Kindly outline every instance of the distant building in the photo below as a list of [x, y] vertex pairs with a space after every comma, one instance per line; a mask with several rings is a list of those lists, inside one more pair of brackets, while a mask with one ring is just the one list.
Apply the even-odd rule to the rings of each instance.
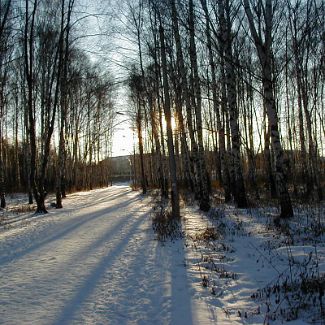
[[110, 177], [113, 182], [120, 181], [130, 181], [131, 177], [132, 177], [131, 172], [131, 166], [130, 157], [128, 156], [120, 156], [116, 157], [113, 157], [109, 158], [110, 166]]

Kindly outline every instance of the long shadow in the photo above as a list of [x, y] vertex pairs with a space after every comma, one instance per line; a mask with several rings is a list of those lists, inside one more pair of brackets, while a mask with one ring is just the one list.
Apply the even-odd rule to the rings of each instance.
[[[60, 273], [64, 273], [67, 269], [82, 260], [89, 256], [106, 242], [110, 241], [113, 235], [119, 234], [118, 230], [122, 230], [124, 226], [131, 222], [132, 218], [130, 218], [132, 211], [131, 209], [126, 216], [125, 216], [112, 226], [110, 226], [106, 232], [88, 246], [85, 247], [76, 252], [77, 253], [67, 260], [66, 260], [56, 268], [51, 268], [50, 272], [56, 276]], [[38, 282], [42, 282], [42, 279], [46, 279], [48, 276], [47, 274], [42, 277], [38, 277], [37, 280]]]
[[[130, 190], [126, 190], [121, 193], [113, 193], [104, 197], [98, 198], [100, 199], [91, 200], [91, 202], [86, 201], [85, 203], [81, 203], [78, 207], [78, 209], [86, 208], [95, 206], [103, 202], [111, 201], [112, 199], [114, 200], [120, 197], [125, 196], [126, 196], [127, 193], [131, 193], [131, 191]], [[70, 208], [68, 207], [67, 206], [66, 210], [72, 210], [77, 209], [74, 207]]]
[[[106, 188], [103, 188], [99, 191], [100, 195], [102, 192], [106, 192], [110, 193], [112, 190], [113, 192], [111, 195], [119, 194], [118, 195], [122, 192], [123, 194], [127, 193], [131, 193], [133, 192], [130, 187], [118, 187], [120, 188], [104, 187]], [[89, 197], [94, 197], [95, 193], [92, 193], [92, 190], [91, 192], [83, 195], [80, 195], [80, 192], [73, 193], [68, 195], [68, 198], [74, 199], [82, 197], [85, 197], [85, 201], [90, 200]], [[116, 190], [119, 193], [115, 193]], [[107, 196], [103, 197], [106, 198]]]
[[[123, 282], [120, 287], [124, 289], [124, 298], [122, 294], [124, 301], [118, 301], [126, 307], [124, 319], [131, 322], [134, 320], [134, 316], [141, 314], [141, 324], [165, 323], [166, 318], [169, 318], [168, 311], [165, 307], [166, 300], [162, 293], [164, 292], [166, 283], [165, 284], [166, 273], [164, 269], [163, 261], [151, 251], [156, 249], [152, 245], [156, 244], [151, 239], [147, 238], [142, 240], [143, 245], [137, 250], [137, 255], [134, 254], [133, 261], [127, 267], [128, 273], [133, 275], [131, 287], [123, 288]], [[145, 242], [148, 240], [152, 242], [149, 244]]]
[[81, 306], [84, 301], [89, 297], [94, 290], [97, 284], [101, 281], [102, 277], [106, 271], [114, 262], [121, 253], [124, 247], [128, 245], [129, 241], [130, 240], [126, 240], [139, 226], [147, 215], [143, 214], [142, 216], [138, 217], [138, 221], [135, 221], [124, 238], [122, 238], [119, 244], [107, 254], [91, 272], [88, 277], [84, 280], [84, 284], [70, 301], [66, 303], [64, 308], [60, 315], [57, 319], [53, 324], [58, 325], [69, 324], [73, 318], [75, 314]]
[[176, 253], [171, 255], [171, 262], [173, 266], [173, 271], [171, 275], [172, 296], [171, 299], [172, 308], [171, 313], [171, 324], [175, 324], [182, 325], [180, 324], [188, 325], [193, 324], [192, 309], [191, 296], [189, 290], [189, 284], [187, 271], [185, 261], [184, 240], [183, 238], [176, 241], [173, 245], [173, 249], [176, 249]]
[[[124, 288], [125, 283], [121, 283], [120, 290], [127, 290], [127, 294], [126, 299], [129, 299], [127, 303], [128, 307], [124, 312], [128, 312], [123, 316], [123, 321], [127, 322], [128, 320], [132, 322], [132, 313], [135, 308], [140, 308], [144, 315], [142, 315], [141, 324], [152, 324], [156, 321], [161, 324], [163, 319], [170, 324], [181, 325], [188, 325], [196, 323], [193, 319], [191, 297], [189, 290], [190, 285], [186, 267], [184, 264], [185, 257], [184, 244], [184, 239], [180, 239], [173, 243], [167, 243], [163, 246], [158, 243], [155, 248], [155, 252], [150, 256], [149, 246], [143, 247], [134, 254], [133, 262], [127, 266], [129, 273], [139, 276], [139, 262], [141, 268], [146, 268], [146, 271], [138, 278], [131, 279], [134, 285], [130, 288]], [[150, 299], [150, 303], [145, 309], [136, 301], [140, 299]], [[162, 294], [170, 284], [171, 295], [166, 297]], [[150, 271], [150, 257], [153, 257], [154, 273]], [[117, 319], [111, 319], [112, 323], [116, 323]], [[141, 296], [138, 294], [141, 287]], [[140, 261], [145, 261], [142, 266]], [[122, 302], [120, 300], [117, 306]], [[146, 240], [154, 240], [146, 238]], [[139, 313], [138, 309], [135, 313]], [[56, 325], [60, 325], [57, 321]]]
[[[157, 242], [155, 250], [155, 264], [160, 273], [160, 277], [164, 284], [164, 288], [168, 292], [161, 302], [160, 313], [162, 317], [165, 317], [165, 321], [173, 325], [188, 325], [195, 324], [193, 319], [191, 294], [189, 290], [190, 283], [188, 278], [187, 269], [184, 263], [185, 260], [184, 239], [179, 239], [173, 242], [169, 241], [163, 243]], [[155, 297], [153, 297], [152, 305], [153, 304], [157, 303]], [[158, 323], [162, 320], [158, 318]]]
[[[128, 200], [121, 204], [117, 204], [116, 206], [112, 207], [107, 207], [103, 209], [98, 210], [90, 214], [86, 213], [77, 216], [78, 220], [81, 218], [83, 219], [75, 223], [75, 218], [71, 220], [67, 221], [62, 225], [60, 223], [59, 227], [64, 229], [62, 232], [56, 233], [52, 236], [46, 238], [46, 239], [32, 245], [14, 255], [3, 258], [0, 258], [0, 265], [8, 264], [11, 260], [19, 258], [51, 242], [58, 240], [63, 237], [74, 231], [80, 227], [96, 219], [104, 217], [105, 214], [110, 214], [115, 211], [121, 209], [119, 208], [124, 208], [136, 201], [139, 200], [138, 195], [132, 199]], [[72, 226], [70, 224], [73, 222]], [[55, 232], [55, 229], [52, 231]]]
[[[104, 302], [104, 306], [100, 305], [100, 310], [103, 310], [105, 305], [106, 314], [101, 316], [106, 318], [101, 320], [100, 324], [108, 323], [108, 318], [114, 325], [122, 321], [122, 324], [133, 323], [140, 317], [139, 323], [143, 324], [166, 323], [167, 319], [170, 320], [170, 310], [166, 308], [166, 304], [171, 305], [171, 299], [167, 300], [163, 294], [166, 288], [166, 267], [165, 260], [161, 255], [155, 254], [157, 242], [152, 239], [152, 233], [150, 228], [145, 227], [145, 229], [138, 230], [133, 237], [129, 237], [128, 245], [128, 250], [123, 251], [123, 260], [127, 261], [127, 266], [121, 269], [117, 266], [113, 266], [120, 275], [119, 279], [114, 279], [114, 288], [118, 288], [118, 292], [111, 292], [104, 289], [101, 291], [110, 296], [99, 301]], [[141, 232], [140, 242], [137, 234]], [[169, 264], [168, 270], [172, 271]], [[110, 295], [114, 293], [114, 298]]]

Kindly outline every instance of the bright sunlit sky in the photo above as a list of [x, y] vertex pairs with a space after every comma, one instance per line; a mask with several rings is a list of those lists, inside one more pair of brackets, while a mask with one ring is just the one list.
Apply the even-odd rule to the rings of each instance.
[[[126, 88], [123, 83], [127, 76], [128, 56], [134, 54], [132, 49], [133, 45], [114, 31], [115, 26], [121, 18], [119, 14], [119, 9], [117, 8], [112, 12], [112, 7], [118, 7], [118, 1], [114, 0], [102, 1], [98, 1], [80, 0], [81, 5], [80, 10], [84, 15], [91, 16], [83, 21], [81, 28], [82, 32], [86, 37], [82, 37], [81, 46], [87, 49], [88, 54], [94, 62], [98, 62], [102, 65], [103, 69], [109, 71], [118, 87], [115, 97], [115, 110], [123, 114], [117, 114], [114, 122], [115, 130], [112, 141], [112, 157], [132, 154], [134, 145], [133, 140], [134, 139], [130, 117], [126, 114], [130, 110]], [[111, 15], [116, 15], [115, 20]]]
[[114, 122], [115, 130], [113, 138], [112, 155], [113, 157], [132, 154], [133, 150], [134, 142], [134, 135], [132, 129], [132, 124], [127, 112], [130, 104], [128, 103], [126, 89], [120, 89], [117, 96], [116, 103], [116, 111], [122, 114], [117, 114], [116, 119]]

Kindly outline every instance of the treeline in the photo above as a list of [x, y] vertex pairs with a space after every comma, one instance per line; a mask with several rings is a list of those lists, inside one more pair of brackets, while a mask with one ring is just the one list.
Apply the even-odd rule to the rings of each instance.
[[138, 137], [138, 160], [134, 174], [144, 193], [148, 187], [160, 187], [162, 194], [167, 197], [171, 186], [171, 202], [174, 215], [179, 215], [179, 189], [182, 185], [193, 192], [202, 210], [208, 210], [210, 206], [211, 192], [215, 186], [222, 189], [226, 203], [232, 200], [242, 209], [248, 206], [250, 200], [257, 201], [263, 197], [278, 199], [282, 218], [293, 216], [292, 197], [318, 202], [323, 199], [324, 183], [325, 126], [324, 122], [325, 32], [325, 2], [320, 0], [163, 0], [140, 0], [125, 2], [125, 23], [137, 46], [137, 62], [130, 71], [128, 83], [133, 110], [130, 115], [134, 121]]
[[27, 0], [21, 1], [7, 0], [0, 3], [0, 181], [1, 207], [5, 207], [5, 191], [21, 191], [29, 193], [29, 204], [36, 200], [38, 212], [47, 212], [44, 202], [47, 192], [56, 191], [56, 207], [62, 207], [62, 199], [69, 190], [78, 190], [107, 185], [108, 165], [106, 158], [110, 152], [113, 121], [113, 94], [114, 88], [111, 76], [104, 72], [102, 68], [93, 63], [84, 50], [77, 46], [80, 33], [77, 29], [87, 15], [82, 16], [77, 13], [75, 0]]

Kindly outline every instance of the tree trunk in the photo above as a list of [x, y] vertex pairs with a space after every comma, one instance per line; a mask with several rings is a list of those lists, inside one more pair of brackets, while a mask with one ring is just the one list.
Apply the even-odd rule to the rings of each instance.
[[178, 22], [178, 15], [176, 7], [175, 0], [170, 0], [171, 7], [172, 11], [173, 31], [175, 42], [176, 48], [177, 64], [179, 79], [180, 86], [185, 104], [186, 109], [187, 121], [188, 132], [190, 138], [191, 154], [189, 154], [189, 159], [190, 169], [195, 190], [194, 191], [197, 200], [200, 196], [199, 194], [200, 190], [198, 176], [198, 148], [195, 137], [193, 124], [192, 107], [190, 100], [189, 90], [188, 86], [187, 75], [187, 71], [185, 66], [182, 47], [179, 29]]
[[284, 160], [278, 125], [278, 118], [274, 94], [272, 71], [272, 21], [273, 15], [272, 0], [265, 0], [265, 11], [264, 16], [265, 22], [264, 35], [264, 42], [261, 38], [261, 35], [258, 34], [255, 25], [253, 15], [250, 8], [249, 0], [244, 0], [244, 5], [252, 36], [257, 50], [260, 63], [262, 70], [262, 82], [264, 94], [264, 101], [269, 123], [272, 148], [275, 156], [275, 176], [278, 196], [280, 201], [281, 212], [280, 217], [283, 218], [288, 218], [293, 216], [293, 209], [287, 186], [286, 178], [284, 168]]
[[189, 20], [190, 42], [190, 47], [189, 51], [191, 64], [192, 74], [192, 84], [194, 91], [193, 102], [195, 110], [196, 124], [197, 135], [198, 143], [198, 176], [200, 187], [200, 209], [207, 212], [210, 208], [209, 188], [208, 183], [208, 174], [206, 168], [204, 153], [202, 121], [202, 106], [201, 89], [198, 68], [196, 48], [195, 39], [195, 34], [194, 9], [193, 0], [189, 0]]
[[271, 138], [271, 142], [273, 150], [275, 157], [275, 165], [277, 193], [280, 201], [281, 211], [281, 217], [285, 218], [293, 216], [293, 211], [291, 201], [287, 187], [287, 186], [284, 168], [284, 160], [283, 151], [280, 139], [280, 136], [278, 128], [278, 119], [275, 102], [273, 95], [273, 90], [271, 78], [271, 73], [270, 66], [266, 63], [263, 70], [263, 84], [266, 108], [268, 116], [270, 126]]
[[164, 102], [164, 109], [166, 121], [167, 131], [167, 141], [169, 157], [169, 162], [171, 186], [172, 213], [174, 217], [180, 217], [179, 195], [178, 190], [176, 170], [176, 163], [174, 151], [173, 134], [171, 120], [171, 105], [170, 100], [168, 79], [167, 70], [167, 63], [165, 41], [164, 30], [160, 21], [159, 31], [160, 35], [161, 51], [162, 64], [163, 76]]
[[4, 103], [3, 92], [3, 85], [1, 85], [0, 96], [0, 206], [3, 210], [6, 206], [5, 189], [4, 168], [5, 170], [4, 163], [4, 153], [3, 132], [3, 107]]
[[[224, 145], [221, 145], [222, 140], [224, 144], [224, 135], [222, 139], [221, 128], [220, 106], [218, 100], [217, 87], [216, 68], [214, 60], [214, 54], [212, 48], [212, 43], [209, 12], [207, 5], [206, 0], [200, 0], [205, 14], [205, 20], [206, 28], [207, 46], [209, 58], [209, 63], [211, 71], [211, 84], [213, 104], [213, 108], [217, 121], [217, 126], [218, 138], [215, 139], [216, 143], [216, 158], [217, 179], [223, 184], [227, 181], [222, 178], [222, 172], [225, 168], [223, 165], [225, 161], [221, 159], [221, 156], [224, 156], [224, 152], [221, 151], [225, 149]], [[219, 148], [217, 145], [219, 143]]]
[[242, 164], [240, 152], [240, 134], [238, 122], [238, 116], [239, 116], [237, 104], [237, 95], [234, 64], [234, 60], [232, 51], [232, 33], [230, 11], [229, 2], [226, 0], [224, 7], [221, 0], [219, 3], [220, 9], [220, 22], [225, 43], [225, 64], [226, 72], [227, 94], [227, 98], [229, 114], [229, 119], [231, 131], [231, 138], [232, 144], [231, 153], [234, 173], [233, 178], [236, 187], [232, 189], [234, 196], [235, 202], [239, 208], [246, 208], [247, 206], [246, 192], [244, 182], [242, 168]]
[[[34, 73], [33, 69], [34, 61], [34, 35], [35, 21], [36, 11], [38, 4], [37, 0], [34, 1], [31, 17], [29, 17], [29, 0], [25, 0], [26, 7], [25, 20], [24, 51], [25, 65], [25, 69], [27, 85], [27, 89], [28, 97], [27, 95], [28, 126], [29, 139], [30, 149], [30, 182], [33, 193], [35, 199], [37, 204], [36, 213], [47, 213], [45, 206], [45, 198], [43, 194], [43, 188], [41, 193], [39, 192], [38, 185], [36, 182], [36, 158], [37, 154], [36, 139], [36, 130], [35, 132], [36, 125], [34, 113], [34, 99], [33, 101], [34, 93]], [[28, 21], [31, 19], [31, 22]]]
[[141, 103], [140, 94], [138, 94], [138, 102], [137, 121], [136, 119], [137, 125], [138, 140], [139, 146], [140, 161], [141, 175], [141, 185], [143, 194], [147, 194], [147, 183], [144, 165], [144, 149], [143, 145], [142, 126], [142, 114]]
[[60, 106], [61, 110], [60, 119], [59, 146], [59, 152], [57, 169], [56, 188], [56, 208], [62, 208], [62, 198], [66, 197], [65, 181], [66, 175], [66, 157], [65, 138], [65, 134], [67, 110], [67, 81], [68, 73], [69, 47], [70, 43], [69, 39], [70, 29], [70, 22], [72, 10], [74, 4], [74, 0], [69, 0], [68, 6], [67, 21], [64, 27], [65, 5], [65, 0], [62, 0], [61, 21], [61, 38], [62, 38], [59, 50], [60, 61], [62, 62], [63, 67], [58, 69], [62, 69], [62, 77], [58, 80], [60, 88]]

